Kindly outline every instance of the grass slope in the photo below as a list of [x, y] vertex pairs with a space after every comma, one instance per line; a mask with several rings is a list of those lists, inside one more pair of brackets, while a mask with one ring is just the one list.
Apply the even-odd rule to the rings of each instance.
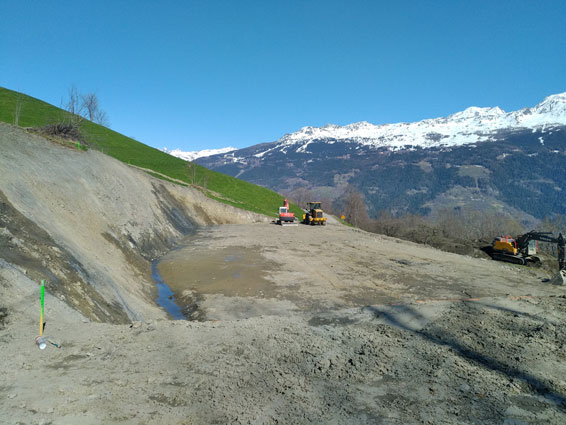
[[[172, 156], [100, 125], [84, 120], [81, 126], [81, 132], [91, 148], [96, 149], [125, 163], [150, 170], [165, 176], [205, 188], [209, 196], [222, 202], [247, 210], [275, 217], [278, 208], [282, 203], [282, 196], [270, 190], [205, 168], [196, 164], [190, 164], [186, 161]], [[22, 127], [40, 127], [59, 122], [68, 115], [66, 111], [27, 95], [0, 87], [0, 121], [15, 125], [16, 108], [19, 102], [21, 106], [18, 125]], [[300, 218], [303, 210], [292, 204], [291, 209]], [[156, 177], [168, 179], [154, 173], [149, 173]], [[194, 173], [190, 167], [195, 167]]]

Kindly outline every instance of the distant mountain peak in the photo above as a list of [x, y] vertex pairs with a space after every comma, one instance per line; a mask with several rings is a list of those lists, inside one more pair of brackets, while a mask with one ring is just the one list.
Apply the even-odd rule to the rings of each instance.
[[463, 111], [451, 115], [447, 118], [462, 119], [479, 117], [483, 117], [500, 116], [505, 114], [505, 111], [498, 107], [477, 107], [473, 106], [467, 108]]
[[540, 114], [546, 114], [559, 113], [564, 114], [564, 117], [566, 117], [566, 92], [547, 96], [544, 100], [531, 109]]
[[401, 123], [377, 125], [363, 121], [342, 126], [333, 124], [328, 124], [322, 127], [307, 126], [293, 133], [287, 134], [274, 143], [286, 146], [297, 145], [297, 152], [308, 153], [306, 146], [315, 140], [338, 140], [357, 143], [368, 146], [398, 149], [407, 146], [431, 147], [461, 145], [491, 140], [498, 131], [522, 128], [536, 128], [554, 124], [566, 126], [566, 92], [546, 97], [543, 101], [534, 107], [512, 112], [506, 112], [499, 107], [469, 107], [452, 115], [410, 123]]
[[561, 93], [550, 95], [544, 99], [541, 103], [542, 104], [549, 102], [559, 102], [566, 103], [566, 92], [562, 92], [564, 93]]
[[228, 153], [237, 149], [233, 147], [229, 147], [217, 149], [208, 149], [197, 151], [192, 151], [186, 152], [179, 149], [170, 150], [165, 147], [162, 150], [162, 151], [176, 157], [189, 161], [193, 161], [199, 158], [202, 158], [218, 154]]

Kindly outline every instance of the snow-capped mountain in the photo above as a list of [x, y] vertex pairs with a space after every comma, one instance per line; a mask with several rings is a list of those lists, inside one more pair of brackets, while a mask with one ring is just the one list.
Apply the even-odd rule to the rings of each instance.
[[176, 157], [189, 161], [193, 161], [199, 158], [207, 157], [213, 155], [227, 153], [237, 149], [233, 147], [229, 147], [217, 149], [207, 149], [199, 151], [190, 151], [186, 152], [179, 149], [170, 150], [165, 147], [162, 150], [162, 151]]
[[[470, 107], [447, 117], [433, 118], [411, 123], [401, 123], [377, 125], [364, 121], [342, 126], [331, 124], [321, 127], [304, 127], [293, 133], [287, 134], [273, 144], [264, 144], [265, 149], [257, 151], [254, 156], [259, 159], [272, 150], [280, 150], [285, 153], [288, 149], [294, 149], [298, 153], [306, 153], [310, 143], [316, 140], [326, 140], [330, 145], [336, 141], [344, 141], [374, 148], [389, 148], [395, 150], [410, 146], [423, 148], [447, 146], [456, 146], [486, 141], [495, 140], [498, 132], [528, 128], [532, 129], [555, 125], [566, 125], [566, 92], [549, 96], [536, 106], [507, 113], [499, 107]], [[233, 146], [225, 148], [185, 152], [179, 149], [171, 150], [163, 147], [163, 151], [177, 157], [190, 161], [215, 155], [237, 151]], [[238, 155], [234, 152], [233, 159], [238, 162]]]
[[265, 151], [256, 153], [255, 157], [260, 157], [273, 148], [290, 149], [296, 148], [296, 152], [306, 152], [311, 141], [323, 139], [352, 142], [376, 148], [385, 147], [398, 149], [409, 146], [430, 147], [453, 146], [493, 140], [499, 131], [524, 128], [537, 128], [553, 124], [566, 125], [566, 92], [547, 97], [539, 104], [533, 107], [507, 113], [498, 107], [481, 108], [471, 107], [446, 117], [425, 120], [417, 122], [376, 125], [364, 121], [343, 126], [330, 124], [323, 127], [304, 127], [296, 132], [286, 135], [277, 141], [277, 146], [270, 146]]
[[548, 97], [536, 106], [508, 113], [497, 107], [487, 108], [472, 107], [443, 118], [429, 119], [418, 122], [377, 125], [361, 122], [343, 126], [305, 127], [274, 142], [260, 144], [220, 154], [199, 158], [197, 162], [207, 167], [291, 195], [307, 189], [315, 196], [339, 204], [345, 193], [353, 188], [363, 193], [371, 216], [383, 210], [401, 214], [405, 212], [427, 214], [439, 208], [471, 205], [475, 208], [494, 208], [500, 211], [517, 211], [539, 218], [554, 214], [566, 214], [566, 92]]

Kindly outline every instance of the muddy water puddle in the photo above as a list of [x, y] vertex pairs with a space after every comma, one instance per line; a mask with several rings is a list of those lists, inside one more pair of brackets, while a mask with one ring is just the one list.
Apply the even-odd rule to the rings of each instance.
[[175, 251], [163, 257], [159, 263], [158, 268], [163, 280], [175, 293], [189, 290], [205, 294], [222, 294], [226, 296], [238, 296], [242, 297], [259, 296], [269, 298], [275, 295], [274, 284], [266, 279], [266, 269], [277, 265], [269, 262], [261, 256], [258, 249], [243, 247], [231, 247], [203, 252], [197, 252], [193, 249], [183, 249]]
[[207, 317], [203, 310], [203, 300], [218, 296], [223, 299], [238, 300], [243, 298], [266, 299], [273, 299], [278, 297], [277, 287], [273, 282], [267, 279], [267, 271], [277, 269], [277, 264], [265, 259], [261, 254], [259, 247], [231, 247], [215, 249], [201, 249], [193, 245], [173, 251], [160, 259], [157, 267], [162, 280], [175, 294], [176, 302], [188, 319], [197, 320], [203, 320]]

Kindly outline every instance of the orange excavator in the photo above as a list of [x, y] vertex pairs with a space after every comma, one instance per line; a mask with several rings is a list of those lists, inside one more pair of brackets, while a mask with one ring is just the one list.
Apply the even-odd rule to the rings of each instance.
[[289, 211], [289, 203], [287, 199], [284, 199], [283, 206], [279, 207], [279, 217], [276, 223], [283, 226], [288, 225], [297, 225], [295, 214]]
[[557, 249], [558, 264], [559, 272], [550, 280], [552, 284], [566, 285], [566, 238], [560, 233], [557, 238], [551, 232], [542, 232], [532, 231], [514, 238], [510, 236], [496, 237], [492, 243], [491, 255], [494, 260], [510, 262], [515, 264], [526, 265], [530, 263], [539, 263], [540, 259], [534, 255], [538, 252], [536, 242], [539, 241], [556, 245]]

